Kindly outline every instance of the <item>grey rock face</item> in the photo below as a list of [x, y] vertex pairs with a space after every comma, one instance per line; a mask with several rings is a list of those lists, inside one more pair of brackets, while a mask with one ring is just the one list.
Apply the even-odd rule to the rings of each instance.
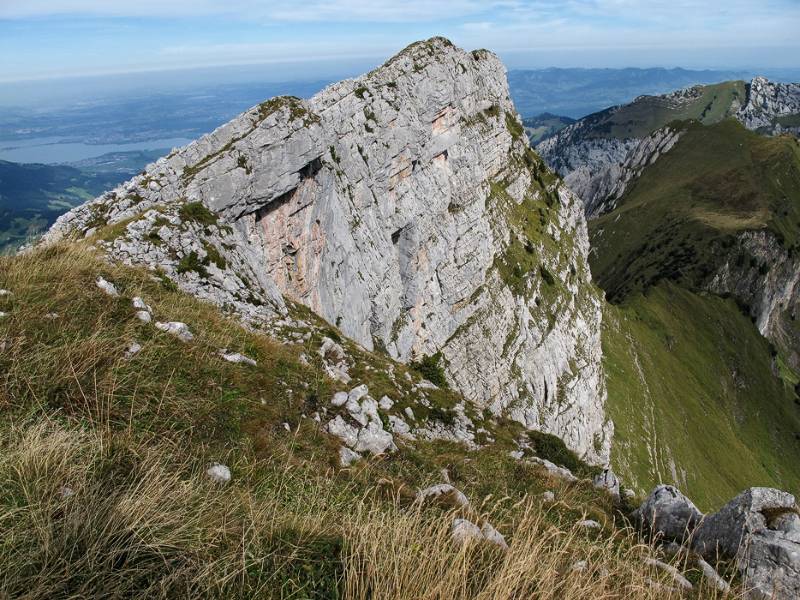
[[751, 598], [800, 598], [800, 520], [794, 498], [791, 494], [770, 488], [750, 488], [735, 498], [716, 513], [707, 516], [694, 532], [691, 546], [708, 561], [720, 558], [735, 559]]
[[654, 537], [669, 541], [683, 542], [691, 533], [700, 521], [703, 516], [693, 503], [676, 488], [669, 485], [658, 485], [648, 496], [642, 504], [632, 515], [642, 530]]
[[[248, 322], [266, 322], [286, 313], [284, 296], [306, 305], [367, 349], [381, 348], [400, 362], [441, 352], [450, 383], [472, 403], [563, 438], [568, 446], [590, 462], [607, 462], [613, 428], [604, 415], [606, 393], [600, 358], [601, 299], [590, 284], [586, 227], [580, 200], [549, 177], [539, 158], [530, 151], [510, 99], [503, 65], [491, 52], [463, 52], [441, 37], [414, 44], [368, 75], [329, 86], [308, 101], [285, 98], [265, 102], [204, 137], [148, 167], [143, 175], [61, 217], [44, 239], [48, 243], [67, 236], [84, 236], [105, 225], [127, 223], [121, 236], [102, 246], [112, 258], [158, 270], [186, 291], [232, 311]], [[523, 201], [541, 212], [541, 221], [533, 232], [519, 215]], [[346, 382], [350, 375], [333, 362], [330, 375]], [[537, 257], [534, 265], [523, 264], [526, 256]]]
[[[727, 255], [726, 259], [712, 276], [706, 287], [714, 293], [731, 295], [747, 306], [761, 334], [772, 341], [783, 350], [791, 365], [796, 368], [800, 367], [800, 337], [796, 331], [795, 320], [800, 311], [800, 258], [789, 252], [775, 235], [765, 230], [741, 232], [737, 237], [736, 244]], [[740, 256], [749, 257], [741, 261]]]

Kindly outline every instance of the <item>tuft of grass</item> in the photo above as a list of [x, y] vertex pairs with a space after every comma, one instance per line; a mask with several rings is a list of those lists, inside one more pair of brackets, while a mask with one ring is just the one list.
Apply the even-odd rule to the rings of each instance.
[[217, 215], [210, 210], [201, 202], [190, 202], [182, 205], [179, 210], [179, 216], [184, 221], [193, 221], [205, 226], [215, 225], [218, 221]]
[[420, 373], [424, 378], [441, 388], [447, 389], [449, 387], [443, 367], [441, 366], [442, 354], [438, 352], [432, 355], [423, 355], [419, 361], [411, 361], [408, 366]]

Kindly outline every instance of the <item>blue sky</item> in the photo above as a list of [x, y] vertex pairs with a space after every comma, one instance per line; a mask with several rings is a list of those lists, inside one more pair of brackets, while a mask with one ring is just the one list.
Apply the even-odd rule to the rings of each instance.
[[675, 0], [392, 0], [0, 0], [0, 53], [7, 59], [0, 63], [0, 81], [240, 64], [274, 64], [275, 77], [324, 77], [326, 69], [335, 71], [337, 63], [373, 65], [415, 40], [443, 34], [465, 48], [487, 47], [499, 53], [511, 68], [557, 66], [679, 66], [699, 68], [765, 68], [800, 67], [800, 0], [715, 1]]

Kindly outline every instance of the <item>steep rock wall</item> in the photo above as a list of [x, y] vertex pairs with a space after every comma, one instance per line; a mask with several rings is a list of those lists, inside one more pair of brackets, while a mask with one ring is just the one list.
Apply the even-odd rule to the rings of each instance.
[[489, 51], [464, 52], [440, 37], [414, 44], [368, 75], [332, 85], [307, 101], [282, 97], [259, 105], [208, 135], [148, 167], [145, 173], [114, 191], [63, 216], [44, 238], [50, 241], [68, 235], [94, 235], [113, 258], [158, 269], [189, 291], [228, 308], [255, 324], [284, 312], [283, 295], [303, 303], [367, 349], [379, 349], [402, 361], [440, 352], [451, 384], [477, 405], [561, 437], [588, 461], [606, 462], [613, 428], [604, 413], [605, 393], [600, 344], [601, 298], [591, 283], [587, 262], [588, 238], [580, 200], [564, 188], [529, 147], [508, 93], [504, 66]]

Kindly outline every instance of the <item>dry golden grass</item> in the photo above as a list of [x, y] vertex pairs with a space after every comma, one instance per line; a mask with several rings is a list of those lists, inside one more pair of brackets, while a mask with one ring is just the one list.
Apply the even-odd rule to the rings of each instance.
[[[214, 309], [150, 280], [146, 273], [105, 264], [91, 251], [73, 244], [0, 261], [0, 287], [15, 291], [0, 307], [11, 315], [0, 321], [0, 410], [0, 530], [0, 598], [154, 598], [409, 599], [670, 598], [667, 577], [642, 562], [657, 552], [624, 527], [609, 499], [586, 482], [571, 486], [550, 479], [537, 468], [516, 463], [501, 446], [473, 452], [452, 444], [404, 446], [398, 454], [346, 470], [332, 469], [336, 448], [310, 419], [299, 419], [313, 394], [326, 397], [333, 388], [316, 367], [297, 360], [300, 352], [243, 329]], [[197, 342], [184, 346], [133, 319], [130, 307], [131, 295], [144, 295], [161, 319], [186, 320], [197, 334]], [[466, 510], [412, 502], [415, 487], [438, 481], [440, 468], [449, 467], [455, 483], [470, 496], [474, 507]], [[511, 549], [505, 553], [488, 544], [453, 545], [449, 530], [456, 515], [493, 523], [506, 537]], [[258, 370], [222, 362], [214, 354], [222, 345], [257, 357]], [[233, 480], [227, 487], [211, 483], [203, 472], [216, 459], [232, 468]], [[98, 273], [119, 284], [123, 298], [104, 297], [93, 284]], [[135, 360], [124, 360], [124, 350], [134, 338], [146, 347]], [[602, 522], [602, 531], [587, 533], [575, 524], [586, 516]], [[537, 498], [542, 489], [554, 489], [559, 502], [545, 506]], [[715, 598], [717, 594], [699, 586], [693, 597]], [[571, 569], [580, 559], [588, 563], [585, 572]], [[291, 421], [291, 433], [280, 425]]]

